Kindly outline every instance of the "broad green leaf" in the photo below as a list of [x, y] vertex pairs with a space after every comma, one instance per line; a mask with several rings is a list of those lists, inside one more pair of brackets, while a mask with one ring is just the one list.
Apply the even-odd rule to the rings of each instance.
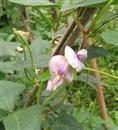
[[4, 117], [8, 115], [8, 112], [3, 110], [0, 110], [0, 122], [2, 122], [4, 118]]
[[118, 46], [118, 30], [111, 30], [109, 31], [103, 32], [101, 35], [101, 36], [106, 43], [112, 44], [116, 46]]
[[100, 83], [99, 84], [102, 82], [98, 80], [91, 75], [85, 74], [87, 73], [83, 73], [79, 75], [77, 79], [80, 81], [85, 83], [89, 85], [94, 88], [96, 88], [96, 84]]
[[51, 2], [50, 2], [47, 0], [18, 0], [20, 1], [16, 0], [9, 0], [9, 2], [11, 2], [22, 5], [27, 6], [35, 6], [42, 7], [55, 6], [55, 4]]
[[54, 124], [53, 123], [53, 127], [52, 130], [83, 130], [83, 128], [81, 126], [74, 118], [67, 114], [63, 112], [61, 112], [57, 118]]
[[78, 80], [87, 84], [93, 88], [96, 89], [96, 84], [102, 84], [104, 86], [109, 87], [109, 85], [104, 83], [104, 82], [97, 79], [91, 75], [89, 74], [83, 73], [79, 75], [77, 79]]
[[19, 97], [19, 94], [21, 94], [25, 88], [25, 85], [23, 84], [18, 83], [10, 81], [1, 80], [0, 83], [0, 109], [1, 109], [12, 112], [14, 108], [15, 104], [15, 102], [18, 95]]
[[4, 73], [13, 73], [15, 69], [15, 64], [12, 62], [0, 62], [0, 71]]
[[67, 11], [74, 9], [77, 9], [79, 7], [94, 6], [93, 5], [95, 6], [103, 3], [109, 1], [107, 0], [80, 0], [76, 1], [78, 0], [68, 1], [64, 0], [63, 4], [61, 8], [61, 10], [62, 12]]
[[[39, 38], [39, 39], [34, 40], [31, 45], [30, 47], [32, 51], [33, 58], [34, 64], [35, 67], [38, 68], [46, 67], [48, 66], [48, 62], [50, 58], [49, 53], [48, 55], [48, 50], [50, 46], [50, 42], [48, 41], [43, 40]], [[30, 61], [30, 57], [28, 51], [27, 52], [27, 60], [25, 61], [20, 61], [18, 65], [17, 63], [17, 68], [20, 68], [18, 69], [23, 68], [30, 68], [31, 66]]]
[[42, 67], [47, 67], [48, 66], [48, 62], [50, 57], [48, 53], [48, 49], [50, 48], [50, 42], [45, 40], [39, 39], [38, 39], [34, 41], [33, 42], [31, 45], [32, 52], [33, 54], [34, 62], [35, 66], [39, 68]]
[[[83, 108], [78, 111], [73, 112], [73, 116], [76, 120], [79, 121], [81, 124], [84, 124], [84, 126], [87, 126], [90, 125], [90, 124], [93, 125], [94, 127], [98, 127], [101, 128], [101, 129], [98, 130], [103, 130], [102, 128], [104, 127], [102, 125], [105, 122], [99, 116], [97, 116], [96, 115], [95, 116], [91, 113], [88, 112], [88, 109], [86, 108], [86, 109], [83, 109]], [[91, 122], [93, 123], [91, 124]], [[102, 128], [100, 126], [102, 126]], [[96, 130], [95, 128], [94, 130]]]
[[105, 49], [104, 48], [93, 45], [92, 45], [88, 47], [87, 46], [88, 54], [88, 59], [92, 59], [93, 58], [105, 56], [109, 55], [109, 52]]
[[4, 119], [5, 130], [40, 130], [40, 125], [41, 121], [40, 112], [41, 112], [40, 107], [38, 104], [37, 106], [33, 106], [26, 109], [24, 109], [20, 111], [15, 112], [12, 114], [8, 116]]
[[11, 42], [7, 42], [2, 40], [1, 38], [0, 40], [0, 58], [12, 56], [15, 56], [15, 48], [8, 43], [12, 43]]

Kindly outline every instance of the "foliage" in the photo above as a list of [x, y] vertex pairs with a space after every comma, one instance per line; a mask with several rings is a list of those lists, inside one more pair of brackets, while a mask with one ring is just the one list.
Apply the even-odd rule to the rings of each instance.
[[[116, 0], [64, 0], [55, 0], [54, 3], [49, 0], [1, 0], [0, 3], [0, 129], [3, 130], [85, 130], [100, 130], [104, 129], [103, 124], [108, 124], [111, 126], [108, 130], [114, 130], [118, 129], [118, 72], [117, 68], [118, 64], [118, 1]], [[79, 27], [80, 33], [75, 43], [72, 47], [77, 51], [81, 48], [81, 44], [88, 38], [94, 45], [90, 45], [85, 47], [88, 51], [88, 56], [85, 65], [90, 69], [84, 69], [82, 73], [74, 73], [74, 80], [70, 83], [66, 82], [55, 91], [53, 92], [47, 92], [46, 89], [47, 82], [50, 77], [48, 69], [48, 63], [51, 57], [51, 53], [54, 52], [68, 28], [70, 24], [75, 19], [75, 24]], [[96, 87], [97, 83], [103, 85], [104, 89], [105, 98], [109, 115], [109, 120], [105, 122], [100, 116], [99, 104], [98, 104], [96, 96]], [[101, 80], [96, 79], [91, 73], [91, 69], [88, 61], [95, 58], [97, 59], [99, 68], [100, 68]], [[95, 9], [96, 12], [87, 24], [81, 28], [81, 22], [88, 8], [90, 10]]]

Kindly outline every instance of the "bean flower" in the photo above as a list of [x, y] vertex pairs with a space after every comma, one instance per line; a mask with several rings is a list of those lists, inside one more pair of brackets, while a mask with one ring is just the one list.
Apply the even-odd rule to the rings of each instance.
[[67, 59], [63, 56], [61, 55], [57, 55], [55, 56], [54, 56], [50, 59], [49, 64], [49, 69], [51, 76], [51, 77], [48, 81], [47, 87], [47, 91], [53, 91], [57, 89], [64, 81], [65, 80], [72, 81], [73, 77], [72, 73], [72, 69], [68, 62], [67, 63]]
[[79, 51], [76, 53], [75, 53], [73, 49], [68, 46], [66, 46], [65, 51], [65, 56], [69, 64], [75, 69], [76, 69], [77, 72], [81, 71], [84, 67], [83, 61], [87, 58], [87, 50], [85, 49], [83, 49]]
[[68, 46], [66, 46], [65, 51], [65, 56], [59, 55], [54, 56], [50, 59], [49, 64], [49, 69], [51, 76], [52, 77], [48, 80], [47, 89], [45, 90], [49, 91], [53, 91], [57, 89], [62, 83], [63, 85], [64, 80], [72, 81], [73, 77], [72, 71], [72, 67], [78, 71], [78, 72], [82, 70], [84, 67], [83, 61], [87, 58], [87, 50], [85, 49], [83, 49], [79, 51], [76, 54], [73, 49]]

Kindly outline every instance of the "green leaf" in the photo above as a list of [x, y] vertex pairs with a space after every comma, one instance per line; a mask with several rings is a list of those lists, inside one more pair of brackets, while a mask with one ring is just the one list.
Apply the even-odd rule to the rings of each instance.
[[85, 83], [94, 88], [96, 88], [96, 84], [101, 84], [101, 81], [98, 80], [91, 75], [85, 74], [87, 73], [83, 73], [79, 75], [77, 79], [80, 81]]
[[[48, 50], [50, 46], [50, 45], [49, 41], [43, 40], [39, 38], [39, 39], [34, 40], [31, 45], [30, 47], [32, 51], [33, 58], [34, 64], [35, 67], [38, 68], [46, 67], [48, 66], [48, 62], [50, 58], [50, 55], [48, 54]], [[20, 61], [19, 64], [18, 63], [16, 67], [20, 69], [21, 68], [30, 68], [31, 66], [30, 61], [30, 57], [28, 51], [27, 52], [27, 60], [25, 61]]]
[[98, 7], [98, 5], [108, 1], [109, 0], [78, 0], [80, 1], [74, 0], [70, 2], [65, 0], [64, 1], [64, 2], [61, 8], [61, 10], [62, 12], [67, 11], [74, 9], [78, 9], [76, 8], [81, 7], [92, 6], [92, 7], [97, 5]]
[[106, 43], [112, 44], [116, 46], [118, 46], [118, 30], [111, 30], [109, 31], [103, 32], [101, 35], [101, 36]]
[[12, 112], [14, 108], [16, 99], [18, 95], [22, 93], [25, 88], [25, 85], [18, 83], [10, 81], [1, 80], [0, 83], [0, 101], [1, 105], [0, 103], [0, 109], [1, 109]]
[[1, 72], [0, 73], [0, 80], [4, 79], [5, 78], [5, 74]]
[[45, 72], [47, 71], [43, 72], [43, 73], [39, 75], [38, 80], [43, 82], [48, 80], [50, 77], [50, 76], [49, 72]]
[[9, 0], [9, 2], [11, 2], [22, 5], [27, 6], [32, 6], [45, 7], [54, 6], [57, 5], [53, 3], [48, 1], [49, 0], [18, 0], [20, 1], [16, 0]]
[[81, 126], [74, 118], [67, 114], [63, 112], [61, 112], [57, 118], [54, 124], [53, 123], [53, 127], [52, 130], [83, 130], [83, 128]]
[[15, 69], [15, 66], [14, 62], [0, 62], [0, 71], [4, 73], [13, 73]]
[[15, 56], [15, 51], [13, 47], [12, 46], [11, 47], [9, 43], [4, 41], [0, 39], [0, 58], [12, 56]]
[[87, 59], [89, 60], [93, 58], [104, 56], [110, 55], [109, 54], [109, 52], [105, 49], [101, 47], [98, 47], [94, 45], [90, 45], [92, 46], [87, 47], [88, 52], [88, 56]]
[[113, 4], [118, 4], [118, 0], [113, 0]]
[[37, 106], [33, 106], [23, 110], [15, 112], [12, 114], [8, 116], [4, 119], [5, 130], [40, 130], [40, 122], [41, 124], [40, 111], [41, 113], [40, 107], [38, 104]]
[[[89, 113], [87, 108], [85, 109], [83, 108], [78, 111], [73, 112], [73, 117], [77, 120], [82, 124], [84, 124], [84, 126], [88, 126], [91, 125], [95, 127], [99, 127], [102, 126], [103, 128], [102, 124], [104, 124], [104, 122], [100, 117], [95, 115], [95, 116], [90, 113]], [[98, 130], [104, 130], [102, 128]], [[94, 130], [96, 130], [95, 128]]]

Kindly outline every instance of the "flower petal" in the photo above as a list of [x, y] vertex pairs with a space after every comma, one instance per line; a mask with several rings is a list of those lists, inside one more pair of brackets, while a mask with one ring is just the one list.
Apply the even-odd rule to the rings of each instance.
[[73, 76], [72, 67], [71, 66], [69, 67], [68, 68], [65, 72], [65, 78], [66, 80], [71, 81], [73, 80]]
[[59, 79], [55, 85], [55, 87], [53, 89], [54, 92], [62, 83], [63, 85], [64, 80], [63, 79]]
[[52, 91], [52, 84], [53, 78], [49, 79], [48, 81], [46, 90], [48, 91]]
[[76, 57], [76, 54], [73, 49], [68, 46], [66, 46], [65, 49], [65, 56], [68, 62], [71, 64], [71, 61], [74, 60], [72, 59]]
[[88, 53], [86, 49], [83, 49], [77, 52], [77, 57], [82, 61], [84, 61], [87, 57], [87, 53]]
[[50, 92], [53, 91], [54, 91], [64, 82], [63, 79], [62, 79], [58, 77], [54, 78], [52, 78], [48, 80], [48, 82], [46, 90]]
[[49, 64], [50, 73], [53, 75], [54, 74], [63, 73], [64, 71], [64, 69], [63, 69], [66, 63], [67, 64], [68, 64], [66, 58], [64, 56], [60, 55], [55, 55], [57, 56], [54, 56], [50, 59]]
[[65, 51], [65, 56], [68, 62], [72, 67], [76, 69], [77, 72], [78, 70], [78, 72], [82, 70], [84, 68], [84, 64], [78, 59], [77, 55], [74, 51], [73, 49], [68, 46], [66, 46]]
[[79, 72], [85, 67], [84, 64], [79, 60], [78, 59], [74, 60], [74, 63], [73, 63], [77, 72]]

